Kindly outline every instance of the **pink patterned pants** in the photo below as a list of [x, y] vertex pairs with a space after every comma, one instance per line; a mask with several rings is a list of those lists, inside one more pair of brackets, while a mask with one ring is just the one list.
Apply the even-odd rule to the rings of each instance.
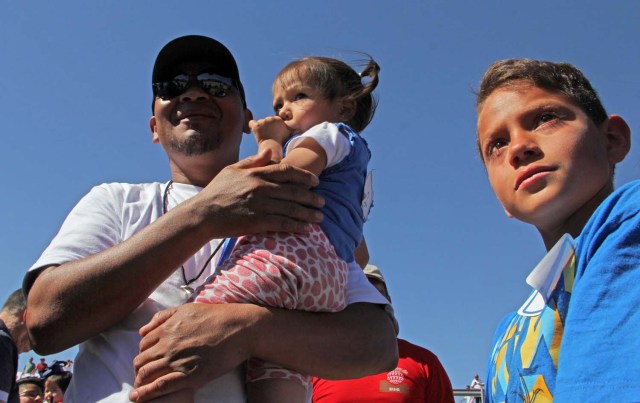
[[[195, 299], [196, 303], [216, 304], [223, 303], [250, 303], [273, 307], [318, 312], [335, 312], [343, 310], [346, 306], [346, 285], [348, 270], [348, 265], [336, 255], [335, 249], [319, 226], [313, 225], [310, 234], [269, 233], [245, 236], [238, 239], [237, 243], [230, 257], [221, 267], [220, 274], [213, 278], [212, 282], [206, 284]], [[294, 380], [307, 387], [311, 377], [256, 359], [250, 359], [247, 370], [247, 381], [253, 381], [276, 378]]]

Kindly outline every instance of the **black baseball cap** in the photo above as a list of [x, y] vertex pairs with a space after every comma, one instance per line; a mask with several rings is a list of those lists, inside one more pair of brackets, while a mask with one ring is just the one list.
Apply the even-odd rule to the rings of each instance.
[[198, 35], [187, 35], [175, 39], [167, 43], [160, 51], [157, 57], [153, 68], [152, 79], [152, 83], [162, 82], [172, 79], [176, 73], [176, 66], [182, 62], [195, 61], [205, 61], [213, 65], [213, 73], [226, 77], [231, 78], [238, 89], [240, 93], [243, 105], [246, 109], [246, 103], [244, 90], [240, 80], [238, 68], [235, 59], [229, 50], [221, 43], [216, 40], [209, 37]]

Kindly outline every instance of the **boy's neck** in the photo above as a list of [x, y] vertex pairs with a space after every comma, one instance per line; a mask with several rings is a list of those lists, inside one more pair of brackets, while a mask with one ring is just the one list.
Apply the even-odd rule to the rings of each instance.
[[580, 208], [558, 225], [552, 228], [537, 228], [543, 240], [546, 250], [550, 250], [565, 233], [570, 234], [574, 239], [578, 236], [596, 209], [613, 191], [613, 181], [611, 180]]

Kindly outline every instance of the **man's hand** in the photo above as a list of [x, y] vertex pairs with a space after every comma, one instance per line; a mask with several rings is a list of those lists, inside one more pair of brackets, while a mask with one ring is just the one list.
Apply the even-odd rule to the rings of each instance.
[[[250, 304], [188, 304], [158, 313], [141, 331], [140, 354], [133, 360], [136, 372], [135, 389], [129, 396], [134, 401], [144, 401], [186, 388], [196, 389], [230, 371], [251, 356], [279, 364], [292, 370], [330, 379], [344, 379], [360, 377], [393, 369], [398, 361], [397, 343], [392, 321], [382, 308], [373, 304], [355, 303], [338, 313], [315, 313], [262, 307]], [[352, 340], [360, 340], [356, 345]]]
[[284, 164], [270, 164], [270, 152], [263, 152], [229, 166], [221, 171], [202, 192], [177, 208], [189, 208], [195, 214], [203, 213], [210, 228], [208, 236], [212, 238], [227, 236], [237, 236], [269, 231], [301, 233], [305, 231], [308, 223], [319, 223], [323, 217], [318, 209], [324, 205], [324, 200], [310, 189], [318, 184], [318, 178], [310, 172]]
[[221, 376], [240, 365], [251, 356], [250, 347], [253, 343], [251, 329], [255, 319], [251, 316], [252, 307], [260, 309], [252, 305], [224, 304], [220, 305], [186, 304], [179, 307], [170, 309], [157, 313], [149, 324], [140, 329], [143, 338], [140, 344], [140, 354], [133, 360], [136, 373], [135, 388], [130, 395], [130, 400], [140, 402], [145, 401], [186, 388], [199, 388], [211, 380]]

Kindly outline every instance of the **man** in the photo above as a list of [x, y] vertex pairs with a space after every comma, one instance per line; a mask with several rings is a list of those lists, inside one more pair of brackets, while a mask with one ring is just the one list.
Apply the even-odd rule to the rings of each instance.
[[[57, 236], [25, 277], [24, 289], [28, 291], [27, 323], [37, 351], [47, 354], [83, 343], [75, 363], [74, 377], [65, 397], [65, 402], [146, 400], [185, 388], [199, 388], [209, 382], [196, 396], [197, 400], [244, 401], [244, 389], [239, 367], [248, 357], [257, 357], [301, 372], [337, 378], [355, 377], [387, 369], [394, 364], [397, 352], [393, 340], [394, 328], [392, 318], [378, 305], [357, 302], [384, 303], [357, 276], [357, 267], [350, 276], [350, 306], [341, 313], [319, 314], [266, 308], [248, 304], [209, 305], [185, 304], [194, 290], [215, 270], [215, 262], [230, 251], [228, 246], [219, 251], [223, 238], [266, 231], [303, 232], [308, 223], [318, 223], [322, 218], [317, 209], [324, 202], [308, 189], [317, 183], [317, 178], [305, 171], [281, 165], [271, 165], [268, 152], [238, 162], [240, 140], [251, 118], [234, 58], [222, 44], [210, 38], [192, 35], [174, 39], [161, 50], [153, 67], [153, 115], [149, 121], [153, 142], [161, 145], [168, 156], [172, 178], [168, 183], [132, 184], [104, 184], [93, 189], [70, 213]], [[353, 346], [351, 340], [377, 334], [361, 346]], [[325, 353], [327, 347], [336, 353], [328, 357]], [[63, 324], [65, 332], [53, 331]]]
[[[321, 403], [396, 402], [400, 403], [437, 402], [450, 403], [454, 402], [452, 386], [448, 376], [438, 359], [433, 353], [426, 349], [398, 338], [399, 360], [394, 370], [364, 377], [359, 379], [343, 380], [330, 380], [313, 378], [313, 403]], [[391, 302], [386, 286], [386, 282], [379, 269], [373, 265], [366, 265], [364, 271], [370, 282]]]
[[43, 377], [45, 372], [49, 369], [49, 365], [46, 363], [45, 358], [40, 358], [40, 361], [37, 365], [36, 363], [36, 368], [35, 368], [37, 372], [40, 377]]
[[475, 374], [474, 378], [471, 383], [470, 386], [472, 389], [483, 389], [485, 384], [484, 383], [481, 379], [480, 380], [479, 374]]
[[23, 368], [21, 376], [27, 376], [32, 375], [36, 371], [33, 357], [29, 357], [28, 361]]
[[31, 348], [25, 324], [23, 319], [26, 303], [22, 290], [19, 289], [13, 292], [6, 300], [0, 312], [0, 403], [13, 403], [18, 402], [18, 388], [16, 382], [16, 378], [19, 354], [30, 350]]

